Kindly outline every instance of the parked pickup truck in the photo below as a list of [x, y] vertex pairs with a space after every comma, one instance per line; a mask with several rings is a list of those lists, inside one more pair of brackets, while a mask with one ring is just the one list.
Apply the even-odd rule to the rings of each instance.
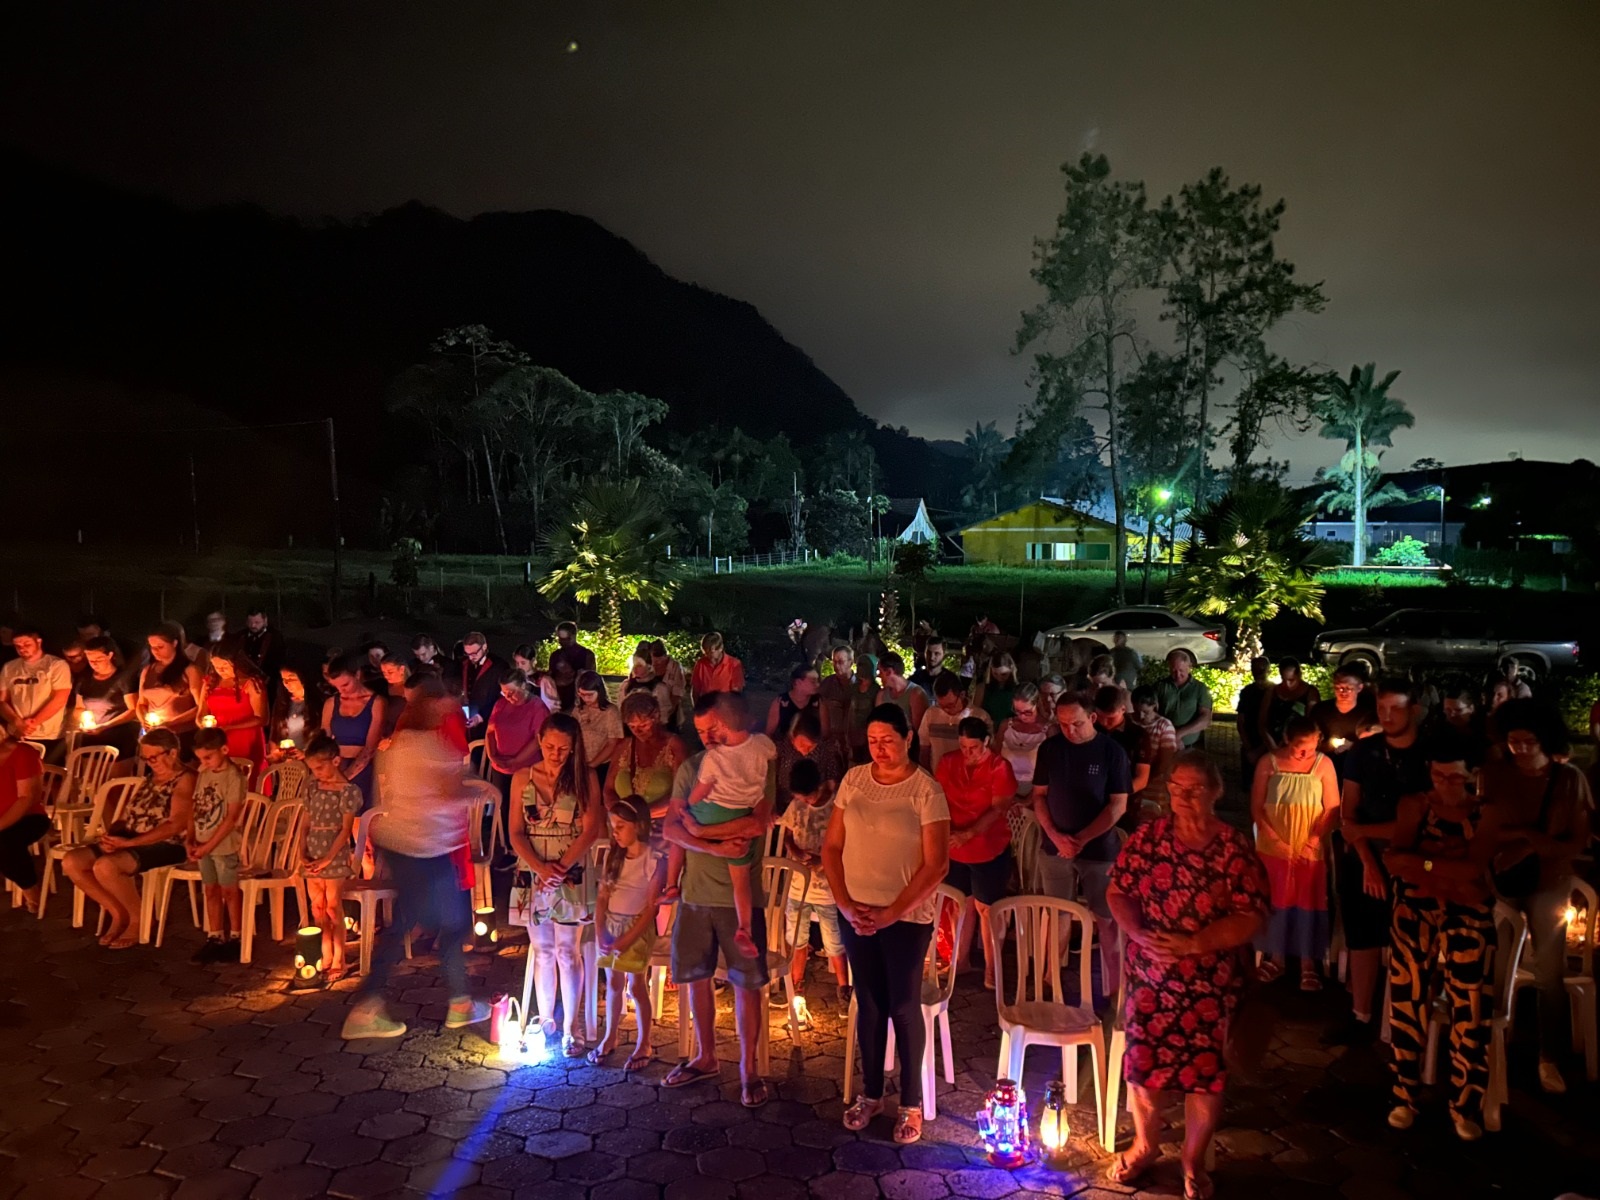
[[1524, 675], [1539, 676], [1577, 666], [1579, 647], [1577, 642], [1503, 638], [1484, 614], [1468, 611], [1404, 609], [1395, 611], [1367, 629], [1326, 630], [1315, 639], [1312, 658], [1331, 667], [1353, 661], [1364, 662], [1372, 672], [1405, 671], [1415, 667], [1445, 668], [1470, 673], [1489, 672], [1507, 656], [1517, 660]]

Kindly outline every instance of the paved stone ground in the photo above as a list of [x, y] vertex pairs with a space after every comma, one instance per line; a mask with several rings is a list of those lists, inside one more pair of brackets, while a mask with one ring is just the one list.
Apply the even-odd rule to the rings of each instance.
[[[859, 1136], [840, 1128], [843, 1030], [831, 1002], [813, 1004], [818, 1027], [796, 1048], [773, 1021], [774, 1102], [752, 1115], [738, 1105], [728, 1000], [720, 1002], [724, 1079], [672, 1092], [658, 1088], [665, 1062], [635, 1076], [565, 1061], [510, 1068], [477, 1031], [442, 1032], [445, 997], [428, 956], [406, 963], [394, 986], [395, 1011], [414, 1026], [399, 1042], [343, 1043], [337, 1036], [353, 984], [311, 995], [287, 995], [290, 948], [261, 940], [254, 966], [190, 966], [198, 938], [179, 905], [166, 948], [105, 952], [68, 922], [69, 905], [57, 900], [46, 922], [0, 910], [0, 1197], [117, 1200], [134, 1197], [449, 1197], [624, 1200], [655, 1196], [921, 1200], [944, 1196], [1129, 1196], [1104, 1180], [1105, 1154], [1080, 1138], [1067, 1171], [988, 1169], [977, 1150], [972, 1117], [993, 1077], [998, 1049], [992, 995], [964, 975], [953, 1005], [956, 1085], [939, 1084], [940, 1115], [917, 1147], [893, 1147], [887, 1117]], [[1316, 1040], [1340, 1008], [1338, 988], [1309, 998], [1284, 981], [1271, 988], [1252, 1040], [1265, 1048], [1246, 1078], [1235, 1076], [1215, 1172], [1220, 1195], [1377, 1200], [1405, 1197], [1552, 1197], [1569, 1190], [1600, 1196], [1600, 1088], [1578, 1084], [1567, 1097], [1547, 1097], [1535, 1087], [1529, 1028], [1513, 1047], [1513, 1099], [1503, 1132], [1470, 1147], [1456, 1142], [1437, 1104], [1405, 1135], [1386, 1127], [1387, 1085], [1381, 1050], [1327, 1051]], [[504, 956], [471, 955], [475, 985], [487, 992], [519, 989], [524, 959], [510, 946]], [[1146, 1183], [1149, 1196], [1182, 1194], [1176, 1160], [1170, 1156]], [[1035, 1050], [1024, 1083], [1037, 1099], [1060, 1059]], [[1089, 1071], [1074, 1128], [1093, 1130]], [[671, 998], [658, 1047], [673, 1045], [676, 1012]], [[1231, 731], [1219, 731], [1213, 751], [1228, 763]], [[1121, 1114], [1123, 1145], [1132, 1128]]]

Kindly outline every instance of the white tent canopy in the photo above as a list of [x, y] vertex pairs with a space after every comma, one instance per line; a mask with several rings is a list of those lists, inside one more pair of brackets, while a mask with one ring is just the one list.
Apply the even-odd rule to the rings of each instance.
[[897, 541], [906, 544], [928, 544], [937, 546], [939, 540], [938, 535], [928, 514], [924, 500], [919, 499], [914, 517], [899, 535]]

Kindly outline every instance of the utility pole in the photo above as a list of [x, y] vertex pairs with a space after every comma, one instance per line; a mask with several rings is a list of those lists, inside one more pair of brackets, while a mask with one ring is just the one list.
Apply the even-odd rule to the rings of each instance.
[[330, 615], [333, 621], [338, 621], [342, 576], [342, 540], [339, 483], [336, 455], [336, 440], [334, 419], [330, 416], [326, 421], [327, 448], [331, 487], [333, 547]]

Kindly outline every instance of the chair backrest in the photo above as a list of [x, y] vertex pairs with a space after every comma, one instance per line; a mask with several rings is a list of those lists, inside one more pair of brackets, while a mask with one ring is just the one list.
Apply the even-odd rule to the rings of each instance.
[[588, 911], [593, 914], [595, 910], [606, 857], [611, 845], [607, 838], [597, 838], [586, 854], [584, 877], [584, 888]]
[[1577, 952], [1579, 967], [1577, 974], [1590, 979], [1594, 979], [1594, 950], [1599, 932], [1597, 928], [1597, 909], [1600, 905], [1595, 888], [1584, 880], [1574, 878], [1572, 886], [1573, 906], [1576, 910], [1575, 918], [1583, 921], [1583, 936], [1579, 941]]
[[93, 797], [114, 768], [119, 755], [117, 748], [109, 745], [93, 745], [74, 749], [67, 755], [66, 772], [68, 791], [66, 803], [79, 803], [78, 797]]
[[383, 815], [383, 809], [373, 808], [358, 816], [353, 833], [353, 861], [359, 876], [370, 835], [370, 830], [373, 822]]
[[466, 762], [470, 770], [481, 780], [489, 780], [492, 770], [490, 759], [486, 747], [486, 739], [480, 738], [469, 742], [467, 751]]
[[500, 794], [492, 783], [482, 779], [468, 779], [463, 784], [465, 810], [472, 854], [475, 860], [481, 861], [487, 856], [486, 841], [487, 837], [486, 822], [491, 822], [500, 803]]
[[1493, 992], [1493, 1018], [1502, 1021], [1509, 1021], [1513, 1012], [1517, 982], [1517, 971], [1528, 942], [1528, 924], [1526, 916], [1519, 910], [1500, 900], [1495, 906], [1496, 945], [1492, 966]]
[[246, 795], [237, 827], [240, 836], [241, 862], [247, 864], [244, 854], [245, 849], [252, 846], [274, 801], [259, 793], [251, 792]]
[[250, 758], [231, 756], [229, 760], [244, 777], [248, 783], [253, 779], [255, 771], [255, 762]]
[[71, 792], [70, 782], [65, 768], [47, 764], [40, 766], [39, 801], [48, 812], [53, 811], [55, 807], [69, 804]]
[[783, 832], [783, 826], [775, 821], [769, 829], [765, 837], [764, 857], [788, 857], [783, 854], [784, 847]]
[[119, 820], [126, 803], [137, 791], [143, 782], [142, 778], [119, 778], [106, 781], [101, 787], [95, 801], [96, 813], [92, 814], [90, 827], [85, 832], [86, 841], [97, 840], [103, 833], [105, 828]]
[[242, 847], [241, 862], [253, 870], [280, 872], [292, 872], [298, 865], [296, 859], [299, 843], [300, 825], [304, 812], [304, 804], [298, 801], [285, 801], [271, 805], [251, 840]]
[[[996, 1002], [1001, 1007], [1031, 1002], [1079, 1006], [1092, 1004], [1092, 957], [1093, 913], [1082, 904], [1052, 897], [1031, 895], [1006, 898], [991, 906], [989, 920], [992, 959], [996, 966]], [[1078, 926], [1077, 943], [1079, 985], [1077, 1002], [1068, 999], [1064, 986], [1062, 949], [1070, 943], [1074, 924]], [[1016, 925], [1016, 978], [1008, 996], [1002, 951], [1008, 924]]]
[[765, 902], [764, 912], [767, 931], [768, 949], [785, 955], [790, 952], [801, 933], [787, 928], [787, 903], [794, 880], [799, 879], [804, 887], [809, 884], [810, 868], [791, 859], [768, 855], [761, 860], [761, 879]]
[[943, 972], [939, 969], [939, 931], [944, 925], [947, 914], [951, 914], [953, 938], [952, 946], [958, 950], [962, 943], [967, 923], [975, 911], [973, 904], [965, 894], [947, 884], [942, 884], [935, 890], [936, 905], [933, 924], [934, 935], [930, 940], [924, 964], [924, 980], [936, 990], [939, 1002], [948, 1004], [953, 994], [958, 965], [953, 953]]

